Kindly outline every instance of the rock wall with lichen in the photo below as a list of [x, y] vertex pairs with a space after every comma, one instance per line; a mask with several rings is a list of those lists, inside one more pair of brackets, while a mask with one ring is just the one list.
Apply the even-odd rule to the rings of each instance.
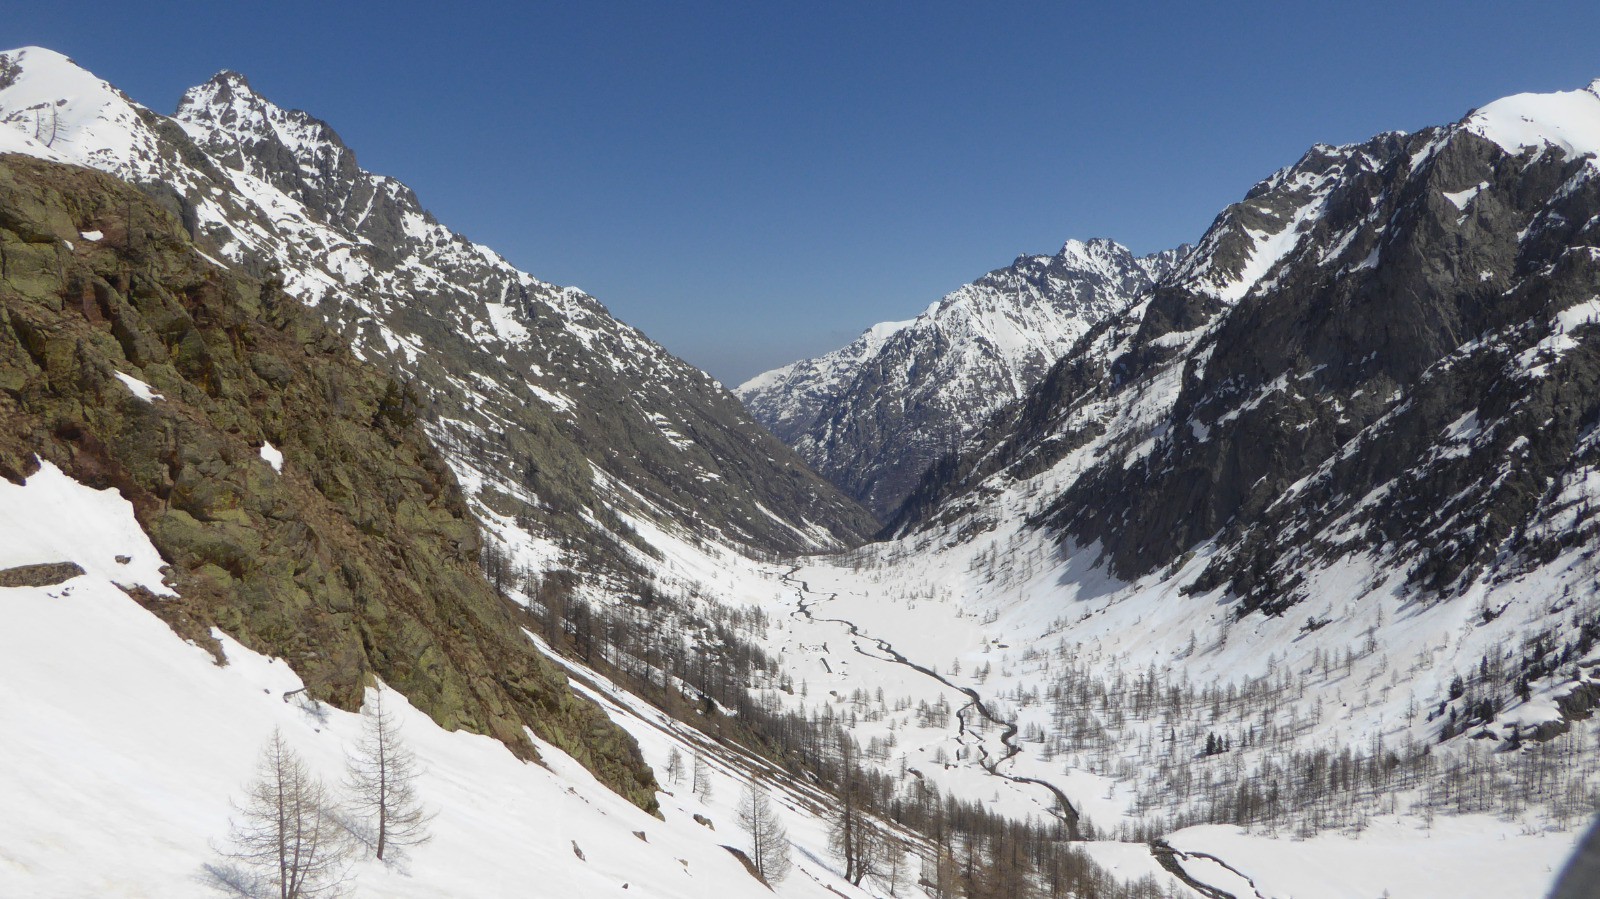
[[[180, 600], [135, 596], [185, 636], [205, 644], [214, 625], [256, 650], [286, 659], [320, 700], [353, 709], [375, 675], [445, 726], [493, 735], [525, 757], [535, 756], [523, 727], [575, 756], [618, 792], [652, 810], [655, 783], [634, 742], [591, 703], [572, 695], [560, 673], [520, 632], [522, 611], [493, 592], [478, 570], [479, 533], [449, 469], [416, 422], [415, 398], [391, 376], [356, 359], [342, 338], [272, 281], [258, 281], [213, 264], [194, 249], [181, 223], [129, 184], [90, 170], [11, 155], [0, 156], [0, 475], [18, 481], [47, 459], [87, 485], [121, 491], [165, 559]], [[118, 371], [148, 383], [161, 398], [141, 400], [117, 376]], [[284, 454], [280, 472], [261, 457], [267, 442]]]

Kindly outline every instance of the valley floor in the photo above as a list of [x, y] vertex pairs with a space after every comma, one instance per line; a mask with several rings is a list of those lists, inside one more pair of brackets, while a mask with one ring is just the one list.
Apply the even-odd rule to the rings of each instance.
[[[1021, 819], [1047, 820], [1061, 811], [1053, 791], [1025, 779], [1046, 781], [1067, 797], [1099, 838], [1083, 844], [1094, 859], [1131, 880], [1149, 874], [1179, 895], [1198, 895], [1157, 865], [1146, 839], [1159, 835], [1174, 848], [1186, 879], [1238, 897], [1544, 895], [1589, 821], [1596, 784], [1596, 726], [1581, 720], [1561, 742], [1571, 757], [1570, 779], [1540, 795], [1487, 800], [1497, 811], [1478, 814], [1440, 783], [1457, 782], [1458, 792], [1523, 790], [1526, 767], [1496, 766], [1489, 744], [1457, 741], [1432, 753], [1493, 779], [1487, 786], [1451, 781], [1446, 760], [1407, 789], [1345, 791], [1250, 826], [1198, 823], [1207, 813], [1201, 786], [1182, 799], [1159, 795], [1142, 766], [1182, 769], [1199, 780], [1231, 768], [1233, 777], [1288, 753], [1342, 752], [1431, 742], [1429, 723], [1418, 710], [1436, 682], [1441, 692], [1460, 656], [1476, 661], [1480, 635], [1469, 602], [1428, 609], [1392, 608], [1398, 638], [1379, 649], [1362, 648], [1372, 635], [1356, 621], [1332, 624], [1317, 650], [1277, 631], [1299, 623], [1248, 619], [1223, 637], [1225, 610], [1212, 597], [1179, 595], [1180, 577], [1131, 585], [1114, 582], [1085, 562], [1092, 554], [1052, 553], [1022, 530], [1002, 529], [976, 545], [938, 552], [889, 544], [793, 565], [756, 563], [683, 545], [662, 564], [696, 594], [764, 610], [770, 623], [760, 641], [794, 684], [765, 694], [792, 709], [846, 719], [870, 758], [885, 768], [925, 775], [947, 792]], [[1096, 711], [1098, 737], [1073, 741], [1069, 693], [1052, 702], [1050, 686], [1085, 679], [1089, 671], [1120, 712]], [[1211, 726], [1237, 739], [1236, 724], [1266, 735], [1273, 720], [1295, 721], [1271, 746], [1203, 757], [1200, 741]], [[1548, 720], [1556, 703], [1537, 692], [1506, 719]], [[1176, 716], [1135, 707], [1142, 679], [1180, 710]], [[1013, 569], [999, 574], [987, 562], [998, 547]], [[673, 545], [668, 535], [655, 533], [655, 545]]]

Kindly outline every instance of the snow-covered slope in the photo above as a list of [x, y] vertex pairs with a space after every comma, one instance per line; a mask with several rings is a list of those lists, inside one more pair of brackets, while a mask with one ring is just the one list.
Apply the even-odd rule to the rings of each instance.
[[[227, 664], [182, 638], [123, 591], [140, 586], [176, 605], [187, 601], [162, 583], [159, 555], [135, 519], [132, 506], [114, 491], [87, 489], [47, 463], [23, 484], [0, 483], [0, 570], [29, 564], [75, 562], [86, 572], [46, 587], [0, 587], [0, 674], [7, 696], [0, 711], [0, 895], [63, 899], [71, 897], [215, 897], [202, 866], [218, 863], [264, 744], [276, 729], [324, 782], [337, 786], [361, 732], [360, 716], [297, 696], [304, 684], [283, 660], [263, 657], [216, 631]], [[686, 898], [772, 896], [724, 846], [745, 847], [735, 806], [752, 768], [731, 751], [715, 759], [709, 799], [669, 785], [660, 795], [661, 818], [653, 817], [608, 790], [556, 746], [539, 743], [543, 764], [524, 762], [490, 737], [443, 730], [388, 689], [384, 707], [399, 717], [401, 737], [422, 763], [416, 790], [433, 816], [429, 842], [409, 849], [399, 865], [357, 859], [346, 886], [363, 897], [636, 895]], [[866, 897], [816, 860], [826, 857], [827, 833], [810, 797], [776, 786], [773, 794], [795, 847], [796, 869], [776, 892], [787, 897]], [[691, 732], [596, 693], [616, 720], [636, 735], [665, 785], [668, 754], [706, 751]]]
[[[1600, 793], [1594, 705], [1600, 700], [1599, 394], [1600, 168], [1584, 155], [1588, 99], [1511, 98], [1455, 126], [1312, 151], [1223, 212], [1191, 258], [1153, 291], [1086, 330], [1072, 353], [922, 481], [894, 542], [787, 563], [758, 560], [731, 545], [758, 540], [746, 513], [814, 547], [824, 536], [764, 501], [695, 529], [680, 514], [717, 501], [692, 484], [732, 477], [729, 469], [669, 467], [662, 443], [695, 461], [705, 439], [686, 411], [651, 401], [613, 417], [586, 385], [644, 373], [585, 362], [640, 350], [577, 293], [539, 289], [463, 240], [435, 230], [401, 190], [362, 173], [317, 123], [260, 104], [230, 75], [191, 95], [182, 126], [140, 110], [109, 89], [63, 77], [55, 134], [34, 123], [55, 107], [10, 56], [0, 79], [6, 145], [45, 158], [108, 149], [120, 128], [192, 232], [312, 298], [369, 357], [424, 379], [436, 409], [430, 423], [489, 533], [516, 554], [490, 571], [507, 595], [556, 623], [552, 568], [614, 564], [648, 576], [634, 603], [602, 584], [572, 591], [612, 601], [581, 636], [607, 674], [564, 659], [578, 689], [633, 735], [662, 784], [660, 822], [603, 791], [546, 743], [547, 769], [520, 763], [497, 742], [441, 730], [407, 710], [406, 727], [430, 768], [422, 790], [442, 805], [435, 842], [416, 851], [409, 875], [367, 864], [357, 890], [389, 895], [647, 890], [669, 895], [742, 894], [749, 886], [726, 857], [737, 772], [762, 765], [735, 745], [741, 716], [786, 712], [796, 746], [845, 725], [901, 810], [926, 809], [929, 786], [974, 808], [1094, 836], [1082, 850], [1118, 874], [1185, 895], [1187, 878], [1245, 897], [1474, 889], [1537, 896]], [[5, 565], [74, 560], [88, 573], [56, 586], [0, 588], [8, 612], [0, 670], [16, 699], [1, 706], [0, 781], [5, 806], [26, 809], [0, 828], [0, 892], [184, 894], [273, 724], [325, 775], [334, 774], [355, 722], [334, 709], [317, 719], [281, 697], [301, 680], [222, 636], [227, 669], [160, 626], [112, 583], [160, 591], [152, 552], [109, 495], [66, 483], [47, 465], [23, 486], [0, 484], [0, 509], [19, 512]], [[69, 379], [154, 421], [179, 421], [206, 391], [157, 366]], [[779, 894], [844, 893], [815, 812], [826, 803], [797, 778], [781, 793], [801, 868]], [[306, 445], [256, 441], [259, 422], [241, 417], [225, 456], [259, 479], [309, 477]], [[135, 232], [85, 221], [27, 249], [54, 266]], [[721, 748], [609, 683], [627, 672], [657, 685], [684, 718], [726, 727]], [[688, 678], [752, 646], [766, 655], [720, 695], [743, 691], [749, 705], [714, 699]], [[664, 763], [672, 747], [708, 755], [717, 778], [710, 801], [670, 785]], [[109, 478], [74, 428], [38, 425], [63, 456]], [[5, 377], [112, 349], [99, 337], [6, 370]], [[237, 511], [187, 484], [180, 496], [224, 529]], [[462, 298], [460, 272], [512, 290], [504, 304]], [[570, 542], [611, 535], [617, 562]], [[589, 520], [560, 546], [540, 526]], [[658, 650], [682, 638], [692, 650], [672, 664]], [[861, 344], [874, 357], [910, 327]], [[517, 381], [500, 377], [500, 356], [519, 361]], [[85, 515], [110, 522], [105, 535], [81, 529]], [[565, 511], [552, 498], [597, 497]], [[407, 400], [378, 405], [403, 420]]]
[[[1136, 305], [1099, 323], [1022, 401], [1008, 407], [923, 480], [897, 525], [901, 538], [795, 572], [818, 598], [806, 611], [851, 623], [863, 649], [884, 645], [982, 697], [990, 712], [1018, 728], [966, 738], [990, 761], [1018, 747], [1001, 771], [1055, 783], [1102, 833], [1169, 838], [1176, 865], [1229, 892], [1264, 895], [1493, 889], [1517, 895], [1541, 895], [1600, 796], [1595, 707], [1600, 699], [1600, 251], [1600, 101], [1590, 90], [1506, 98], [1445, 127], [1312, 150], [1222, 213], [1182, 266]], [[1279, 839], [1306, 838], [1284, 853]]]
[[877, 324], [845, 348], [756, 376], [735, 390], [753, 414], [826, 476], [887, 520], [929, 464], [975, 431], [993, 411], [1021, 397], [1094, 324], [1119, 311], [1174, 268], [1188, 247], [1139, 258], [1111, 240], [1068, 241], [1056, 255], [1025, 256], [945, 296], [911, 321]]
[[580, 291], [542, 282], [434, 220], [403, 183], [364, 171], [331, 127], [305, 113], [282, 109], [254, 92], [242, 76], [227, 71], [186, 93], [174, 118], [157, 115], [60, 55], [39, 47], [0, 53], [0, 133], [8, 150], [94, 167], [148, 187], [221, 259], [273, 280], [337, 325], [361, 356], [395, 370], [417, 396], [431, 431], [516, 566], [529, 571], [610, 570], [617, 588], [639, 577], [647, 559], [616, 524], [622, 507], [711, 538], [772, 550], [811, 549], [853, 542], [871, 529], [871, 520], [747, 417], [736, 400], [708, 377], [675, 358]]

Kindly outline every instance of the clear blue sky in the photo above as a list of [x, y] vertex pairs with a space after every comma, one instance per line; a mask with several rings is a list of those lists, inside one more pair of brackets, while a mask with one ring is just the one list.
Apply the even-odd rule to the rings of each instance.
[[1509, 93], [1577, 88], [1600, 76], [1600, 2], [1408, 2], [1075, 3], [694, 2], [436, 3], [114, 3], [18, 0], [0, 21], [0, 45], [44, 44], [66, 53], [157, 111], [170, 112], [182, 90], [225, 67], [243, 71], [275, 103], [308, 110], [339, 129], [365, 167], [406, 180], [439, 218], [543, 279], [580, 286], [677, 353], [731, 384], [763, 369], [840, 345], [873, 321], [910, 317], [947, 291], [1026, 252], [1052, 252], [1068, 237], [1110, 236], [1142, 253], [1196, 238], [1220, 209], [1315, 142], [1350, 142], [1376, 132], [1453, 121], [1470, 108]]

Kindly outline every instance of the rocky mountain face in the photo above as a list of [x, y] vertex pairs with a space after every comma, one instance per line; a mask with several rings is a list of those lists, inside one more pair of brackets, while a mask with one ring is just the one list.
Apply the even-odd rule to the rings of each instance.
[[1098, 239], [1087, 242], [1068, 241], [1056, 255], [1025, 256], [945, 296], [912, 321], [879, 324], [842, 349], [758, 375], [735, 390], [754, 415], [828, 478], [883, 519], [889, 520], [928, 466], [969, 437], [992, 412], [1023, 396], [1064, 352], [1097, 323], [1120, 311], [1178, 266], [1189, 247], [1138, 257], [1113, 241]]
[[90, 169], [6, 154], [0, 163], [0, 476], [18, 483], [48, 461], [88, 487], [118, 489], [165, 560], [171, 599], [133, 588], [130, 594], [187, 638], [221, 656], [213, 626], [260, 652], [287, 660], [317, 698], [354, 710], [376, 676], [444, 726], [491, 734], [527, 758], [535, 754], [526, 729], [580, 759], [608, 785], [644, 808], [655, 808], [655, 781], [632, 738], [611, 724], [599, 707], [572, 694], [563, 674], [524, 637], [524, 612], [494, 592], [479, 570], [479, 529], [448, 465], [416, 419], [421, 407], [393, 375], [355, 358], [340, 336], [275, 282], [255, 280], [215, 263], [193, 245], [180, 221], [130, 185]]
[[736, 400], [709, 378], [610, 316], [600, 303], [580, 291], [542, 282], [437, 222], [403, 183], [362, 170], [331, 127], [303, 112], [281, 109], [254, 92], [242, 76], [225, 72], [186, 93], [174, 118], [159, 116], [56, 53], [32, 47], [0, 56], [0, 148], [98, 168], [140, 185], [180, 219], [196, 242], [217, 258], [274, 284], [320, 313], [363, 358], [392, 371], [419, 403], [427, 431], [440, 446], [510, 572], [583, 571], [596, 590], [623, 590], [649, 579], [652, 549], [635, 535], [640, 524], [671, 529], [686, 536], [769, 551], [812, 550], [857, 542], [875, 528], [873, 520], [751, 420]]
[[1240, 610], [1279, 613], [1329, 587], [1326, 572], [1341, 568], [1368, 572], [1336, 590], [1363, 590], [1392, 577], [1421, 597], [1448, 597], [1524, 575], [1562, 559], [1559, 584], [1592, 575], [1593, 564], [1571, 560], [1600, 533], [1600, 383], [1600, 86], [1599, 82], [1584, 91], [1511, 97], [1477, 110], [1454, 125], [1339, 147], [1318, 146], [1222, 213], [1186, 262], [1145, 300], [1093, 328], [1028, 395], [928, 474], [893, 525], [904, 532], [978, 513], [993, 486], [1048, 473], [1055, 490], [1036, 519], [1079, 548], [1098, 546], [1111, 573], [1126, 580], [1167, 576], [1196, 556], [1206, 563], [1186, 589], [1224, 592], [1241, 598]]

